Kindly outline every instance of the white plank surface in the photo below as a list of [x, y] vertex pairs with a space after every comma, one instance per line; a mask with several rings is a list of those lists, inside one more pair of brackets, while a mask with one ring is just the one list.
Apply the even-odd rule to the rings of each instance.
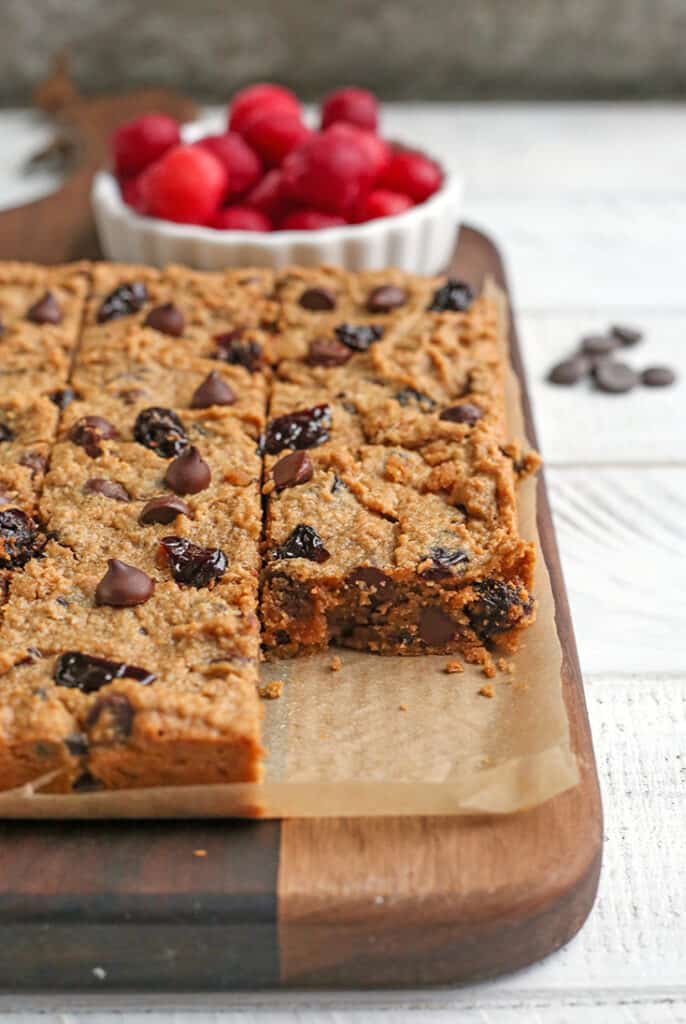
[[[426, 146], [467, 177], [466, 219], [490, 231], [504, 250], [519, 310], [520, 327], [551, 492], [553, 508], [584, 673], [605, 803], [605, 861], [598, 902], [582, 933], [560, 953], [511, 977], [456, 991], [122, 998], [84, 1001], [56, 997], [0, 1003], [14, 1024], [113, 1024], [124, 1019], [134, 1024], [208, 1024], [228, 1020], [330, 1024], [365, 1022], [500, 1024], [682, 1024], [686, 1021], [686, 399], [686, 292], [684, 285], [686, 234], [686, 108], [675, 105], [502, 105], [392, 106], [384, 115], [388, 134]], [[615, 398], [580, 389], [568, 393], [543, 381], [548, 365], [571, 349], [580, 335], [613, 321], [633, 322], [646, 328], [650, 341], [626, 354], [633, 365], [667, 361], [681, 369], [680, 388]], [[22, 116], [0, 114], [0, 206], [16, 201], [25, 185], [14, 176], [18, 146], [28, 148], [29, 135], [41, 145], [40, 128]]]

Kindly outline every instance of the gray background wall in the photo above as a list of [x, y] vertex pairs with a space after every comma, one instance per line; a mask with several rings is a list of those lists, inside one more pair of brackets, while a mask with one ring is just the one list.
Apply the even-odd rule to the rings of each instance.
[[84, 90], [103, 90], [149, 84], [175, 85], [202, 98], [224, 99], [236, 86], [257, 78], [284, 80], [310, 98], [343, 81], [367, 84], [389, 99], [482, 98], [648, 97], [686, 94], [686, 0], [395, 0], [325, 2], [321, 0], [165, 0], [0, 0], [0, 102], [27, 102], [33, 84], [44, 74], [55, 51], [68, 47], [77, 79]]

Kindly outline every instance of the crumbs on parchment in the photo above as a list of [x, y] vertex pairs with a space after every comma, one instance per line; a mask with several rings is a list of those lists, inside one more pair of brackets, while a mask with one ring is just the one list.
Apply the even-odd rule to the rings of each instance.
[[489, 683], [483, 685], [478, 692], [479, 695], [488, 698], [494, 698], [494, 689], [493, 684]]
[[330, 666], [330, 670], [333, 672], [337, 672], [341, 670], [343, 666], [342, 660], [338, 655], [334, 655], [331, 659]]
[[444, 673], [449, 674], [464, 673], [464, 665], [458, 660], [450, 660], [444, 667]]
[[259, 696], [263, 699], [271, 700], [281, 698], [285, 684], [283, 680], [274, 680], [258, 687]]

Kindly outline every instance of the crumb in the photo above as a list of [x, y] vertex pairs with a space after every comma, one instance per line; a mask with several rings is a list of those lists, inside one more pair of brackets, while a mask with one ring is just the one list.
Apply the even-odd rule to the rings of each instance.
[[207, 851], [204, 849], [197, 849], [192, 852], [195, 857], [202, 858], [207, 856]]
[[482, 666], [482, 673], [485, 677], [489, 679], [493, 678], [496, 674], [496, 670], [495, 666], [491, 660]]
[[408, 710], [407, 705], [403, 704], [401, 704], [398, 706], [398, 710], [402, 711], [406, 711]]
[[481, 696], [488, 698], [494, 698], [494, 688], [492, 684], [488, 683], [483, 685], [478, 692]]
[[258, 691], [261, 698], [271, 700], [281, 698], [285, 684], [283, 680], [275, 680], [264, 685], [258, 687]]
[[446, 663], [444, 667], [444, 672], [448, 674], [463, 673], [464, 671], [464, 666], [459, 660], [453, 660]]
[[331, 660], [330, 665], [330, 670], [333, 672], [337, 672], [341, 670], [342, 666], [342, 661], [340, 657], [336, 655], [334, 655]]

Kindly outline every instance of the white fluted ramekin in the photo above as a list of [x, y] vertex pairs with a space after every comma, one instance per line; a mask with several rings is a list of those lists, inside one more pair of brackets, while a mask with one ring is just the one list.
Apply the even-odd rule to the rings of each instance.
[[425, 202], [401, 214], [360, 224], [306, 231], [277, 231], [269, 233], [214, 229], [177, 223], [140, 216], [124, 203], [115, 177], [103, 169], [94, 178], [91, 196], [99, 237], [104, 254], [110, 260], [163, 266], [172, 263], [203, 270], [212, 270], [241, 266], [262, 266], [278, 268], [288, 265], [314, 266], [323, 264], [338, 265], [353, 271], [397, 267], [412, 273], [433, 274], [446, 268], [454, 250], [462, 209], [462, 181], [455, 175], [447, 174], [440, 190]]

